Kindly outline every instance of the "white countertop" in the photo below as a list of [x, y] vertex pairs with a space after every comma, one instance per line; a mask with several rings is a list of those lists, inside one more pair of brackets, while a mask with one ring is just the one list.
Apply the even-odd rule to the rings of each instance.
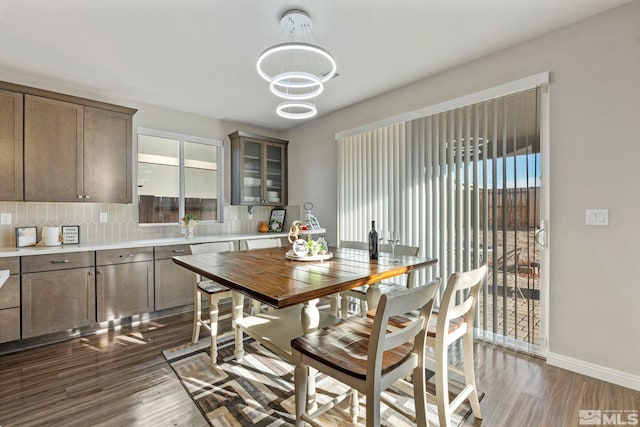
[[0, 248], [0, 257], [40, 255], [55, 254], [62, 252], [79, 252], [140, 247], [178, 245], [222, 241], [255, 239], [266, 238], [276, 238], [287, 237], [288, 233], [253, 233], [249, 234], [225, 234], [206, 236], [199, 236], [192, 239], [186, 239], [183, 237], [129, 241], [88, 244], [70, 245], [30, 247], [18, 248]]

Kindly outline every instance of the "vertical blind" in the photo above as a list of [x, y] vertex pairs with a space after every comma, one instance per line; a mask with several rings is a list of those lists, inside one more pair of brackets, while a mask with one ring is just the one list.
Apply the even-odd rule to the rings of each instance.
[[[417, 284], [490, 263], [490, 273], [481, 292], [481, 308], [478, 312], [477, 326], [491, 340], [535, 342], [535, 304], [539, 304], [539, 295], [531, 268], [535, 267], [539, 256], [531, 238], [539, 219], [540, 136], [539, 127], [539, 87], [409, 121], [401, 122], [340, 139], [338, 177], [338, 240], [366, 241], [371, 222], [375, 219], [378, 232], [383, 238], [392, 229], [400, 232], [401, 244], [419, 246], [421, 256], [438, 258], [439, 263], [416, 277]], [[508, 317], [521, 318], [524, 313], [527, 318], [525, 331], [515, 320], [510, 324]], [[511, 255], [517, 253], [516, 261]]]

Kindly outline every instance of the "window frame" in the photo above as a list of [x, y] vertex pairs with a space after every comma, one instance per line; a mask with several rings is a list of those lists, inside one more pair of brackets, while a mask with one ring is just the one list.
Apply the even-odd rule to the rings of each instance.
[[[218, 178], [217, 181], [217, 220], [199, 220], [200, 223], [207, 224], [215, 224], [224, 222], [224, 189], [225, 185], [224, 180], [225, 175], [224, 170], [224, 142], [221, 140], [149, 128], [142, 127], [138, 127], [136, 134], [136, 159], [135, 163], [136, 183], [138, 178], [138, 157], [139, 153], [138, 148], [138, 138], [140, 135], [177, 140], [179, 145], [179, 157], [178, 161], [179, 173], [179, 214], [176, 223], [141, 223], [139, 215], [139, 206], [136, 210], [138, 216], [137, 221], [138, 225], [143, 227], [152, 226], [174, 226], [180, 224], [180, 218], [184, 217], [185, 213], [185, 143], [196, 143], [208, 145], [216, 147], [216, 161]], [[136, 184], [136, 198], [138, 195]]]

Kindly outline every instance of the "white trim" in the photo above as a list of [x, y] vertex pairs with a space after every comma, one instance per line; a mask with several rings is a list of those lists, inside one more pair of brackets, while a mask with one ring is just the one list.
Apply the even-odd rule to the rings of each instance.
[[549, 85], [544, 83], [540, 99], [541, 104], [540, 109], [541, 154], [540, 152], [541, 163], [541, 181], [540, 185], [541, 191], [540, 217], [541, 225], [544, 229], [543, 235], [545, 246], [540, 248], [540, 315], [541, 319], [540, 330], [540, 343], [543, 352], [549, 352], [550, 322], [550, 292], [551, 284], [550, 279], [551, 251], [550, 240], [551, 242], [550, 225], [550, 200], [551, 184], [550, 165], [551, 161], [550, 148], [550, 108]]
[[640, 391], [640, 376], [598, 365], [587, 362], [555, 353], [548, 353], [547, 358], [547, 364], [591, 377], [625, 387], [638, 391]]
[[461, 107], [469, 105], [532, 88], [549, 82], [549, 72], [545, 72], [527, 77], [457, 98], [437, 104], [409, 112], [404, 113], [371, 123], [347, 130], [336, 133], [335, 138], [336, 141], [344, 138], [392, 124], [429, 116]]

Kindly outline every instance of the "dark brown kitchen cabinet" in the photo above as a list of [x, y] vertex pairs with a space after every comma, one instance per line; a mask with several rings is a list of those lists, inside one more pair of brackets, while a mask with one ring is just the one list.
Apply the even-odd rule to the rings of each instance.
[[19, 201], [23, 200], [23, 94], [10, 91], [0, 90], [0, 154], [0, 184], [0, 200], [5, 201]]
[[82, 178], [83, 164], [83, 127], [84, 109], [82, 105], [25, 94], [24, 176], [24, 201], [42, 201], [75, 202], [83, 200]]
[[17, 340], [20, 339], [20, 274], [20, 263], [18, 257], [10, 257], [8, 258], [0, 258], [0, 270], [8, 270], [10, 275], [6, 282], [0, 288], [0, 343]]
[[193, 304], [194, 294], [193, 290], [195, 277], [194, 273], [174, 263], [171, 258], [174, 256], [186, 255], [190, 254], [189, 245], [176, 245], [174, 246], [160, 246], [154, 248], [155, 257], [155, 310], [161, 310], [185, 305], [189, 304]]
[[111, 320], [154, 311], [154, 280], [153, 247], [96, 251], [96, 286], [97, 316], [99, 322]]
[[132, 115], [33, 95], [25, 95], [24, 176], [24, 201], [42, 201], [75, 202], [79, 201], [98, 202], [128, 203], [132, 202]]
[[287, 149], [288, 141], [282, 140], [241, 131], [237, 131], [229, 135], [232, 145], [232, 192], [231, 199], [233, 205], [263, 205], [284, 206], [288, 203], [287, 156]]
[[95, 293], [94, 252], [81, 252], [55, 255], [42, 255], [22, 257], [22, 292], [21, 301], [22, 323], [22, 338], [28, 338], [77, 328], [94, 324], [96, 320], [95, 307]]
[[83, 162], [83, 193], [86, 201], [120, 203], [132, 203], [132, 116], [128, 114], [84, 106], [84, 139]]

